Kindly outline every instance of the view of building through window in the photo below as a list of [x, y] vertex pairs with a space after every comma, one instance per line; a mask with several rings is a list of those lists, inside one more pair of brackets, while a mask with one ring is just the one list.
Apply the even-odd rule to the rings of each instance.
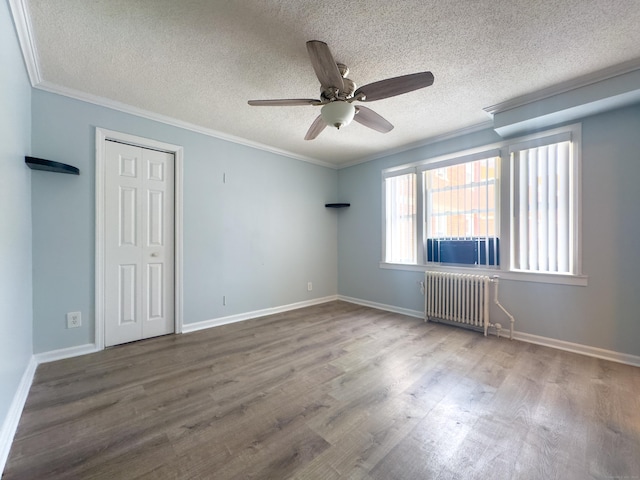
[[496, 168], [497, 162], [495, 157], [424, 171], [426, 194], [426, 213], [425, 217], [427, 237], [433, 239], [466, 239], [496, 235]]

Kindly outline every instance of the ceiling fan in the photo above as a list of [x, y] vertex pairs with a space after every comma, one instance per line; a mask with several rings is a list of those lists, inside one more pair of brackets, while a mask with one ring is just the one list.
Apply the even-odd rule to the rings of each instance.
[[303, 105], [322, 106], [321, 113], [313, 122], [306, 134], [305, 140], [313, 140], [329, 125], [338, 129], [349, 124], [353, 120], [378, 132], [387, 133], [394, 128], [392, 124], [371, 109], [360, 105], [352, 105], [353, 101], [368, 102], [383, 99], [406, 93], [432, 85], [435, 78], [431, 72], [422, 72], [395, 77], [371, 83], [356, 89], [356, 84], [346, 77], [349, 72], [348, 67], [335, 61], [327, 44], [317, 40], [311, 40], [306, 43], [311, 62], [321, 86], [320, 99], [293, 99], [249, 100], [248, 104], [254, 106], [294, 106]]

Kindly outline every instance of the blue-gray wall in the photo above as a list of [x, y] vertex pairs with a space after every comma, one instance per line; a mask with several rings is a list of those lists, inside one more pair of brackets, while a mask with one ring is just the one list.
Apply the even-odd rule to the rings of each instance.
[[[503, 280], [500, 287], [501, 301], [516, 318], [516, 331], [634, 355], [640, 355], [640, 300], [638, 276], [640, 269], [640, 212], [640, 106], [634, 106], [582, 119], [583, 211], [583, 272], [589, 276], [587, 287], [544, 284]], [[423, 299], [417, 283], [423, 276], [418, 272], [381, 269], [382, 213], [381, 173], [382, 169], [490, 143], [500, 139], [491, 129], [340, 170], [338, 176], [339, 196], [342, 201], [350, 201], [352, 206], [339, 217], [338, 286], [341, 295], [423, 312]]]
[[[80, 176], [35, 172], [32, 179], [34, 292], [34, 349], [35, 353], [94, 343], [95, 209], [95, 128], [99, 127], [184, 146], [184, 323], [192, 323], [325, 297], [337, 293], [337, 213], [325, 208], [324, 203], [335, 200], [337, 193], [337, 171], [331, 169], [228, 142], [208, 136], [47, 92], [34, 89], [32, 101], [32, 155], [70, 164], [80, 169]], [[83, 327], [75, 329], [65, 329], [65, 314], [70, 311], [82, 311]], [[307, 292], [307, 281], [313, 281], [313, 291]], [[222, 183], [223, 172], [227, 183]]]
[[24, 156], [30, 154], [30, 124], [31, 90], [9, 10], [6, 1], [0, 1], [0, 116], [0, 425], [4, 424], [10, 406], [32, 354], [32, 293], [30, 169], [24, 164]]

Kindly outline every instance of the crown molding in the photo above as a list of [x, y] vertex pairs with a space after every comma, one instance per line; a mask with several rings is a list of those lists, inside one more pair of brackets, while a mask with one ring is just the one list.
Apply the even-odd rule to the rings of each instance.
[[560, 83], [538, 91], [526, 94], [482, 109], [490, 116], [515, 108], [520, 107], [538, 101], [603, 81], [640, 69], [640, 58], [632, 60], [597, 71], [577, 78]]
[[58, 85], [45, 81], [40, 81], [34, 88], [85, 102], [147, 119], [197, 133], [267, 152], [321, 166], [337, 170], [337, 165], [313, 158], [304, 156], [232, 135], [187, 122], [109, 99]]
[[33, 34], [33, 29], [30, 18], [27, 12], [27, 8], [25, 0], [8, 0], [9, 5], [23, 57], [31, 85], [35, 86], [42, 82], [42, 78], [39, 66], [38, 56]]
[[342, 169], [417, 148], [473, 133], [493, 127], [493, 121], [487, 121], [415, 142], [368, 156], [343, 164], [334, 164], [284, 150], [204, 127], [109, 99], [59, 85], [46, 81], [40, 81], [34, 88], [51, 93], [129, 114], [197, 133], [267, 152], [309, 163], [332, 169]]

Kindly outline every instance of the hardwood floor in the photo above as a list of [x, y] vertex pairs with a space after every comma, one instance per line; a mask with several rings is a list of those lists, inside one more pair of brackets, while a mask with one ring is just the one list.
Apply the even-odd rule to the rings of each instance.
[[162, 337], [109, 349], [97, 354], [39, 365], [2, 479], [383, 479], [640, 479], [640, 369], [516, 341], [511, 341], [342, 302], [334, 302], [189, 334]]

